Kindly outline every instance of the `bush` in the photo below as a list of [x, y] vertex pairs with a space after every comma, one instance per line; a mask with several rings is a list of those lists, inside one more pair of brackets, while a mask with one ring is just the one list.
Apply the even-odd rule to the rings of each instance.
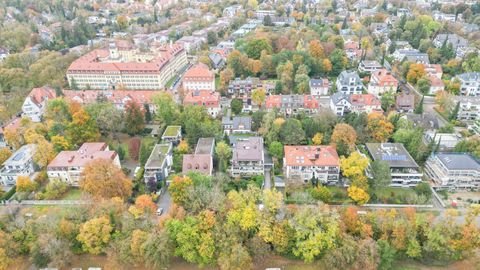
[[3, 195], [3, 197], [1, 197], [1, 200], [9, 200], [16, 192], [16, 186], [14, 185], [10, 190]]
[[68, 185], [64, 182], [58, 179], [53, 179], [48, 183], [44, 192], [42, 193], [38, 193], [38, 199], [45, 199], [49, 200], [54, 199], [58, 199], [68, 191]]
[[414, 192], [415, 190], [416, 194], [420, 196], [421, 195], [425, 196], [428, 199], [426, 200], [430, 200], [432, 196], [432, 192], [430, 186], [427, 182], [423, 182], [414, 187]]
[[318, 186], [310, 189], [310, 193], [314, 199], [319, 200], [320, 200], [323, 202], [327, 203], [331, 201], [333, 196], [331, 191], [326, 187], [322, 186]]
[[136, 137], [132, 138], [131, 138], [129, 142], [129, 155], [132, 160], [138, 161], [139, 157], [139, 153], [141, 144], [141, 142], [140, 138]]

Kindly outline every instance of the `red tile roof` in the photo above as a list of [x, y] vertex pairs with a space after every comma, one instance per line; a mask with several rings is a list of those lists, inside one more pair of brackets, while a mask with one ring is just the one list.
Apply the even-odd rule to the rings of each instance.
[[209, 175], [211, 171], [213, 165], [212, 162], [212, 156], [209, 154], [184, 154], [183, 157], [182, 172], [185, 174], [192, 171], [203, 173]]
[[29, 94], [28, 96], [36, 105], [40, 105], [44, 100], [52, 99], [56, 98], [56, 94], [55, 90], [49, 87], [43, 87], [37, 88], [33, 88]]
[[382, 69], [372, 72], [372, 80], [370, 81], [375, 81], [380, 86], [393, 86], [396, 88], [398, 85], [398, 81], [390, 72], [385, 69]]
[[207, 107], [217, 107], [219, 106], [220, 98], [220, 94], [217, 92], [209, 90], [192, 90], [194, 91], [189, 91], [186, 95], [183, 101], [184, 106], [185, 105], [199, 105]]
[[58, 154], [55, 159], [51, 161], [47, 168], [64, 167], [83, 167], [89, 162], [96, 159], [107, 159], [114, 160], [118, 154], [114, 151], [104, 151], [109, 146], [105, 143], [101, 142], [95, 142], [93, 143], [85, 143], [76, 151], [63, 151]]
[[296, 146], [284, 146], [285, 158], [285, 165], [288, 166], [339, 166], [340, 162], [338, 154], [333, 146], [309, 146], [300, 145]]
[[434, 74], [430, 74], [428, 77], [428, 78], [430, 81], [431, 86], [436, 87], [443, 87], [445, 86], [442, 80], [439, 78]]
[[188, 70], [186, 72], [183, 78], [183, 81], [206, 81], [204, 80], [210, 81], [214, 80], [214, 73], [210, 70], [208, 66], [202, 63], [198, 63]]
[[349, 96], [350, 103], [354, 106], [381, 106], [381, 102], [375, 95], [371, 94], [353, 94]]

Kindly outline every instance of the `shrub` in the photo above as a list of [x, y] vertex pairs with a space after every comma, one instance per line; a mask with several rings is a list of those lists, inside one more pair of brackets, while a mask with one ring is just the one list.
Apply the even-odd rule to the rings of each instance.
[[320, 200], [323, 202], [327, 203], [331, 201], [333, 196], [331, 191], [326, 187], [322, 186], [320, 186], [310, 189], [310, 193], [314, 199], [319, 200]]
[[40, 197], [44, 199], [50, 200], [51, 199], [57, 199], [67, 192], [68, 188], [68, 185], [64, 182], [58, 179], [52, 179], [47, 185], [45, 191]]

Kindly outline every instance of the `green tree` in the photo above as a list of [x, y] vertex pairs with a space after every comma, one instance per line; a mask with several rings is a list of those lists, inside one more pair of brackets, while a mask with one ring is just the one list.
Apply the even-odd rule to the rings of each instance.
[[372, 162], [371, 163], [370, 168], [372, 175], [372, 183], [371, 187], [375, 190], [386, 187], [391, 184], [392, 177], [391, 176], [390, 166], [384, 161], [377, 160]]
[[131, 101], [130, 101], [126, 104], [125, 111], [125, 128], [128, 134], [132, 135], [138, 134], [144, 130], [145, 126], [145, 121], [144, 112], [138, 103]]
[[285, 121], [285, 122], [281, 127], [279, 134], [279, 137], [282, 143], [288, 145], [295, 145], [302, 144], [306, 139], [305, 131], [303, 130], [301, 122], [296, 119], [290, 118]]
[[82, 249], [87, 252], [96, 255], [103, 253], [105, 249], [111, 238], [111, 234], [113, 230], [110, 220], [106, 217], [97, 217], [99, 218], [94, 218], [86, 222], [81, 226], [77, 239], [82, 245]]
[[232, 153], [231, 149], [227, 143], [226, 145], [226, 143], [222, 141], [218, 143], [217, 144], [215, 148], [215, 152], [219, 160], [219, 170], [224, 172], [226, 170], [228, 163], [228, 161], [231, 157]]
[[381, 97], [381, 106], [384, 111], [387, 112], [395, 105], [395, 96], [392, 90], [387, 92], [385, 92]]
[[383, 269], [387, 270], [388, 269], [392, 269], [393, 262], [395, 261], [396, 256], [396, 252], [395, 248], [390, 245], [386, 240], [379, 240], [378, 243], [380, 255], [380, 258], [379, 269]]
[[241, 99], [233, 98], [231, 102], [231, 109], [233, 113], [233, 114], [238, 115], [240, 114], [243, 108], [243, 101]]
[[172, 124], [174, 120], [178, 117], [179, 112], [178, 111], [178, 107], [173, 98], [171, 94], [164, 92], [157, 94], [153, 98], [153, 102], [157, 108], [156, 115], [157, 120], [166, 125], [168, 125]]
[[450, 121], [455, 120], [457, 119], [459, 110], [460, 110], [460, 102], [457, 102], [456, 106], [454, 108], [451, 112], [448, 117]]
[[417, 114], [423, 114], [423, 110], [424, 96], [422, 96], [422, 98], [415, 108], [414, 113]]
[[429, 94], [430, 90], [431, 83], [429, 79], [425, 77], [421, 77], [417, 82], [417, 86], [419, 89], [421, 93], [425, 94]]
[[253, 39], [249, 41], [246, 43], [244, 48], [245, 52], [249, 58], [252, 58], [257, 60], [260, 59], [261, 54], [264, 50], [269, 54], [271, 54], [272, 50], [272, 48], [267, 39], [263, 38], [259, 39]]

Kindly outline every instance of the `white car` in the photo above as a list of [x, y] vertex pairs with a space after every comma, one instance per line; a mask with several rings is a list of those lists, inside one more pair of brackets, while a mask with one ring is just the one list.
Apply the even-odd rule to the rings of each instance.
[[158, 208], [156, 212], [157, 216], [161, 216], [163, 213], [163, 208]]

